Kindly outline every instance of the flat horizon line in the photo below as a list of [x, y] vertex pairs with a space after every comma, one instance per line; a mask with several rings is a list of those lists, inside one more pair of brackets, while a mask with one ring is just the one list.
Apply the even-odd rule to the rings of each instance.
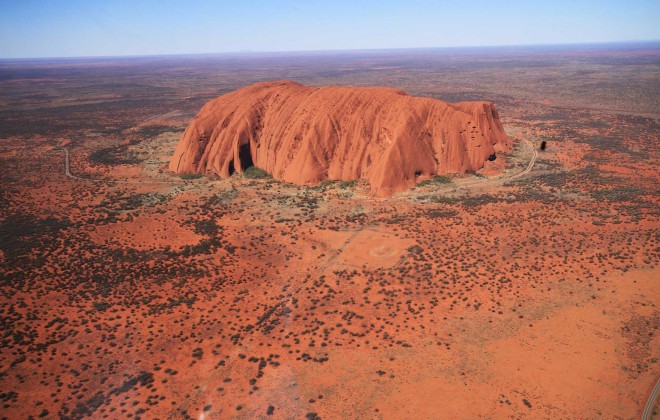
[[0, 57], [0, 61], [78, 60], [109, 59], [152, 58], [181, 57], [207, 57], [230, 56], [271, 55], [304, 54], [352, 53], [369, 52], [412, 51], [459, 50], [482, 50], [548, 48], [595, 47], [618, 46], [640, 46], [657, 44], [660, 48], [660, 38], [651, 40], [634, 40], [587, 42], [555, 43], [523, 44], [481, 45], [432, 47], [408, 47], [374, 48], [332, 49], [302, 50], [246, 50], [215, 52], [173, 53], [106, 55], [55, 56], [28, 56]]

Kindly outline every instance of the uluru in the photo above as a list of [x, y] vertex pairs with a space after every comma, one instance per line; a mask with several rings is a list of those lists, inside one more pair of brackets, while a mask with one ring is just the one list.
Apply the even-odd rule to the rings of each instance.
[[427, 179], [435, 175], [458, 174], [481, 169], [486, 161], [495, 159], [497, 153], [507, 150], [510, 145], [494, 104], [479, 101], [448, 103], [432, 98], [411, 96], [402, 90], [382, 87], [307, 86], [290, 81], [275, 81], [254, 84], [221, 96], [205, 104], [185, 131], [170, 161], [170, 170], [179, 174], [190, 173], [216, 174], [224, 179], [253, 165], [270, 173], [274, 179], [301, 185], [315, 184], [325, 180], [366, 180], [375, 196], [388, 196], [412, 187], [420, 179]]

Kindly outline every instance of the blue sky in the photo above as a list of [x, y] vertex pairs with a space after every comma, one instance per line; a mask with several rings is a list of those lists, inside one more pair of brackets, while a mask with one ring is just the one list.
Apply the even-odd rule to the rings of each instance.
[[511, 0], [399, 1], [329, 0], [325, 1], [247, 0], [226, 1], [136, 0], [0, 0], [0, 57], [54, 57], [270, 51], [478, 46], [580, 43], [660, 39], [660, 1], [632, 0]]

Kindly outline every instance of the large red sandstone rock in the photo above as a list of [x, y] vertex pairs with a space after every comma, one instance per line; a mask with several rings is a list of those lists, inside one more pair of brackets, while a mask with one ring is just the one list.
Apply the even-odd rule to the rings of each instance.
[[318, 183], [323, 180], [349, 180], [366, 179], [376, 196], [387, 196], [413, 186], [417, 179], [439, 174], [458, 173], [480, 169], [488, 158], [509, 146], [509, 140], [505, 134], [494, 105], [484, 102], [465, 102], [450, 104], [435, 99], [410, 96], [401, 90], [379, 87], [325, 87], [305, 86], [289, 81], [279, 81], [254, 84], [219, 97], [204, 106], [183, 134], [170, 163], [170, 170], [179, 173], [212, 173], [228, 178], [234, 171], [241, 172], [251, 164], [265, 170], [276, 179], [303, 185]]

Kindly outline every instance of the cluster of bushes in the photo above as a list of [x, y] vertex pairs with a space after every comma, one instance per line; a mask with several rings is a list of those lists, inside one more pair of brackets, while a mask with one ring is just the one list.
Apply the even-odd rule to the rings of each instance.
[[147, 207], [154, 206], [165, 203], [169, 197], [163, 194], [145, 193], [139, 193], [124, 197], [120, 197], [109, 202], [105, 200], [101, 204], [108, 207], [113, 207], [119, 210], [127, 211], [130, 210], [135, 210], [142, 207]]
[[189, 180], [198, 179], [202, 177], [202, 174], [200, 173], [185, 173], [180, 175], [180, 178], [185, 180]]
[[232, 185], [232, 189], [219, 192], [219, 193], [215, 194], [208, 198], [204, 207], [207, 208], [226, 204], [230, 202], [235, 199], [238, 195], [238, 191], [236, 187]]
[[219, 233], [220, 229], [215, 220], [211, 219], [207, 219], [205, 220], [194, 220], [192, 223], [194, 227], [195, 233], [202, 235], [215, 236]]
[[27, 214], [13, 214], [4, 219], [0, 224], [0, 250], [2, 250], [6, 258], [11, 260], [20, 256], [42, 248], [46, 242], [52, 242], [60, 230], [67, 228], [73, 224], [67, 219], [59, 219], [51, 217], [44, 219], [40, 219]]
[[347, 189], [353, 188], [356, 184], [357, 180], [347, 180], [343, 181], [331, 180], [327, 179], [312, 187], [310, 187], [311, 189], [323, 192], [330, 188]]
[[451, 178], [447, 176], [437, 175], [432, 178], [433, 179], [423, 181], [417, 184], [418, 187], [421, 187], [430, 185], [434, 185], [451, 184], [452, 182]]
[[426, 212], [426, 216], [430, 218], [449, 218], [454, 217], [458, 215], [458, 212], [452, 209], [444, 210], [433, 209]]
[[172, 131], [176, 130], [175, 128], [170, 126], [164, 125], [150, 125], [148, 126], [143, 126], [139, 128], [138, 133], [141, 138], [150, 138], [155, 137], [163, 133]]
[[645, 194], [645, 190], [631, 186], [621, 186], [608, 189], [599, 189], [591, 193], [592, 197], [597, 200], [607, 199], [607, 200], [615, 202], [632, 202], [639, 201], [641, 196]]
[[269, 173], [262, 169], [255, 166], [250, 166], [244, 170], [243, 175], [245, 178], [252, 179], [269, 179], [273, 177], [269, 174]]
[[142, 160], [138, 158], [136, 154], [132, 152], [128, 152], [128, 144], [121, 144], [100, 149], [91, 153], [88, 159], [90, 162], [104, 165], [127, 165], [140, 163]]

